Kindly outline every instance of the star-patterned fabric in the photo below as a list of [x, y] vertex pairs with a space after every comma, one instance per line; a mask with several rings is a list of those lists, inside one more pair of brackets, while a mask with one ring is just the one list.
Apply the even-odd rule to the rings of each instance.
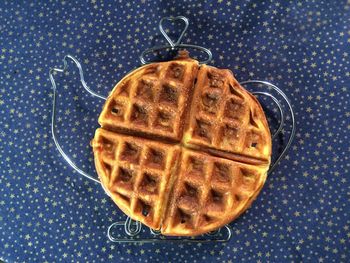
[[[268, 262], [350, 262], [350, 137], [350, 89], [349, 84], [350, 2], [341, 0], [273, 1], [222, 0], [210, 1], [88, 1], [1, 1], [0, 7], [0, 259], [7, 262]], [[51, 106], [53, 93], [48, 73], [51, 66], [63, 67], [62, 60], [67, 53], [75, 56], [82, 64], [88, 86], [100, 94], [106, 95], [125, 74], [140, 65], [139, 54], [147, 48], [165, 42], [158, 31], [158, 23], [161, 17], [183, 15], [189, 18], [190, 24], [182, 42], [201, 45], [213, 51], [211, 65], [232, 70], [239, 81], [254, 79], [267, 80], [277, 85], [288, 95], [294, 108], [297, 127], [296, 138], [287, 155], [268, 178], [263, 190], [250, 209], [230, 225], [234, 234], [228, 243], [159, 243], [141, 244], [113, 243], [105, 236], [108, 226], [125, 217], [97, 183], [88, 180], [72, 170], [59, 154], [53, 142], [50, 127]], [[76, 67], [69, 61], [69, 70], [64, 74], [55, 74], [58, 88], [57, 134], [63, 148], [82, 169], [95, 176], [90, 141], [98, 125], [97, 119], [104, 101], [93, 97], [82, 89]]]

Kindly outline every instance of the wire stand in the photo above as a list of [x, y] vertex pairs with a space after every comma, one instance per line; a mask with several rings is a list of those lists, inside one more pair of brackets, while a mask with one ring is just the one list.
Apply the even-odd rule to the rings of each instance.
[[[254, 80], [240, 82], [244, 86], [259, 98], [271, 99], [274, 105], [277, 106], [279, 116], [273, 116], [278, 122], [277, 128], [272, 133], [272, 139], [275, 144], [281, 144], [281, 140], [277, 141], [277, 137], [283, 137], [283, 144], [275, 151], [273, 151], [271, 165], [268, 174], [270, 175], [289, 149], [294, 138], [296, 129], [295, 120], [293, 109], [289, 100], [283, 91], [276, 86], [266, 81]], [[139, 222], [128, 217], [125, 221], [115, 222], [108, 227], [107, 236], [111, 242], [145, 243], [166, 242], [227, 242], [232, 237], [232, 231], [229, 224], [216, 231], [195, 237], [172, 237], [164, 236], [158, 231], [145, 227]], [[196, 49], [204, 52], [208, 55], [208, 59], [199, 63], [206, 63], [210, 61], [212, 57], [210, 50], [196, 45], [180, 44], [181, 40], [187, 29], [189, 23], [186, 17], [181, 16], [177, 17], [168, 17], [162, 18], [159, 24], [159, 29], [170, 45], [157, 46], [147, 49], [140, 55], [140, 60], [142, 64], [147, 64], [145, 56], [156, 51], [167, 49], [175, 50], [186, 48]], [[56, 103], [57, 87], [54, 78], [54, 72], [62, 73], [66, 72], [68, 68], [68, 59], [72, 60], [78, 69], [81, 83], [84, 89], [93, 96], [104, 100], [108, 99], [104, 96], [100, 95], [89, 88], [85, 82], [82, 67], [78, 60], [74, 57], [70, 55], [66, 55], [63, 60], [64, 64], [63, 68], [52, 68], [49, 72], [49, 77], [52, 85], [53, 93], [51, 124], [51, 130], [54, 143], [59, 152], [67, 163], [76, 171], [83, 176], [103, 186], [98, 178], [87, 173], [79, 168], [74, 162], [63, 150], [57, 139], [56, 132]], [[176, 42], [172, 41], [163, 28], [163, 24], [166, 20], [171, 21], [180, 20], [184, 22], [185, 26], [180, 36]], [[104, 189], [107, 195], [109, 192]]]

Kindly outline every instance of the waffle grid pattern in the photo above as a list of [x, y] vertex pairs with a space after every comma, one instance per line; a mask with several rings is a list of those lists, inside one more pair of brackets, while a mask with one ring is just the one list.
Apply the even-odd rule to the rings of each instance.
[[153, 142], [112, 133], [102, 129], [99, 129], [95, 138], [94, 147], [103, 149], [99, 156], [99, 160], [103, 165], [106, 172], [105, 178], [101, 178], [106, 180], [105, 184], [110, 192], [117, 197], [122, 206], [142, 221], [146, 218], [147, 223], [152, 225], [153, 228], [158, 229], [161, 215], [160, 213], [163, 209], [162, 205], [166, 194], [164, 190], [167, 186], [170, 176], [171, 166], [178, 156], [178, 147], [174, 146], [169, 149], [168, 146], [157, 142]]
[[[99, 119], [102, 128], [97, 130], [94, 141], [95, 160], [102, 163], [102, 167], [97, 167], [103, 184], [111, 194], [112, 198], [126, 214], [152, 228], [161, 230], [164, 235], [196, 235], [213, 230], [231, 221], [247, 208], [265, 181], [269, 162], [269, 154], [261, 152], [260, 143], [271, 147], [268, 140], [263, 140], [262, 136], [269, 136], [269, 131], [263, 124], [265, 116], [256, 113], [259, 109], [258, 102], [242, 89], [229, 71], [202, 65], [197, 73], [198, 63], [191, 59], [152, 64], [138, 69], [123, 79], [112, 92], [106, 103]], [[228, 157], [222, 158], [213, 156], [205, 147], [211, 148], [221, 153], [229, 150], [237, 154], [236, 159]], [[242, 154], [249, 157], [251, 162], [262, 156], [267, 158], [256, 166], [244, 164], [240, 158]], [[126, 128], [126, 130], [118, 130], [108, 131], [112, 128]]]
[[254, 119], [257, 118], [255, 109], [250, 107], [250, 96], [245, 92], [240, 87], [237, 81], [228, 76], [232, 74], [227, 70], [221, 70], [211, 67], [203, 66], [199, 71], [198, 81], [196, 87], [195, 96], [196, 100], [194, 100], [189, 129], [186, 131], [188, 134], [186, 143], [191, 144], [199, 145], [231, 152], [236, 153], [242, 153], [252, 157], [261, 158], [265, 158], [264, 149], [266, 142], [262, 133], [267, 129], [261, 129], [259, 125]]
[[170, 208], [165, 218], [164, 232], [183, 234], [185, 228], [190, 233], [192, 229], [205, 228], [211, 228], [224, 218], [230, 218], [230, 214], [237, 214], [232, 212], [242, 207], [256, 191], [257, 187], [257, 180], [259, 176], [259, 171], [253, 167], [224, 159], [215, 157], [185, 149], [182, 149], [183, 154], [179, 176], [174, 187], [174, 193], [169, 205]]
[[117, 85], [117, 89], [108, 100], [100, 117], [99, 121], [102, 126], [109, 126], [116, 128], [126, 129], [144, 132], [173, 139], [181, 139], [182, 123], [181, 119], [184, 113], [192, 84], [194, 80], [194, 70], [197, 63], [192, 59], [189, 65], [185, 65], [180, 62], [168, 62], [160, 64], [157, 66], [147, 66], [138, 70], [139, 74], [134, 79], [123, 80]]

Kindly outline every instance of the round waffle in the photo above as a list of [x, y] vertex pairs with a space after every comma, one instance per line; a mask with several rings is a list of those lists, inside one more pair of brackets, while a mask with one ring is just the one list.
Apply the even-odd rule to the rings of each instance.
[[248, 208], [259, 192], [265, 182], [270, 162], [271, 150], [271, 137], [265, 115], [258, 101], [235, 80], [231, 71], [203, 65], [183, 54], [173, 61], [149, 64], [135, 70], [123, 78], [115, 87], [107, 99], [99, 119], [101, 128], [97, 129], [92, 143], [96, 168], [102, 184], [113, 200], [125, 214], [166, 235], [191, 236], [212, 231], [232, 221]]

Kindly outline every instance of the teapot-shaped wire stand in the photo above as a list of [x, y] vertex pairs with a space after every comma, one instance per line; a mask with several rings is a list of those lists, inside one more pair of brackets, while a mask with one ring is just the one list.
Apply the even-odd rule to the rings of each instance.
[[[239, 83], [259, 98], [271, 99], [275, 106], [277, 106], [277, 116], [271, 116], [279, 120], [277, 127], [273, 132], [272, 137], [272, 141], [277, 144], [281, 144], [281, 136], [284, 143], [278, 149], [273, 152], [271, 165], [268, 174], [271, 174], [290, 147], [295, 135], [296, 127], [293, 109], [289, 100], [285, 93], [278, 87], [266, 81], [256, 80], [250, 80]], [[227, 242], [232, 236], [232, 231], [231, 226], [227, 225], [215, 231], [200, 236], [192, 237], [172, 237], [164, 236], [158, 231], [145, 227], [139, 222], [127, 217], [126, 221], [121, 221], [115, 222], [108, 227], [107, 236], [111, 242], [126, 242], [130, 243], [139, 242], [145, 243], [154, 242]], [[160, 46], [156, 46], [145, 50], [140, 56], [140, 60], [142, 64], [147, 64], [146, 56], [157, 51], [164, 50], [195, 49], [206, 53], [207, 59], [199, 63], [208, 63], [212, 58], [212, 54], [209, 49], [200, 46], [180, 43], [189, 25], [187, 17], [181, 16], [177, 17], [165, 17], [160, 20], [159, 29], [169, 44]], [[54, 78], [54, 72], [62, 73], [66, 72], [68, 68], [68, 60], [72, 60], [79, 70], [81, 84], [86, 91], [99, 99], [106, 100], [107, 98], [95, 92], [88, 87], [85, 81], [82, 66], [76, 58], [70, 55], [66, 55], [63, 60], [64, 64], [63, 68], [52, 68], [49, 72], [49, 77], [52, 85], [53, 95], [51, 123], [51, 129], [53, 140], [57, 149], [64, 159], [73, 169], [86, 178], [102, 185], [99, 179], [81, 170], [74, 162], [64, 151], [58, 141], [56, 131], [56, 103], [57, 87]], [[163, 25], [165, 21], [174, 21], [177, 20], [182, 21], [185, 26], [176, 42], [173, 42], [164, 29]]]

